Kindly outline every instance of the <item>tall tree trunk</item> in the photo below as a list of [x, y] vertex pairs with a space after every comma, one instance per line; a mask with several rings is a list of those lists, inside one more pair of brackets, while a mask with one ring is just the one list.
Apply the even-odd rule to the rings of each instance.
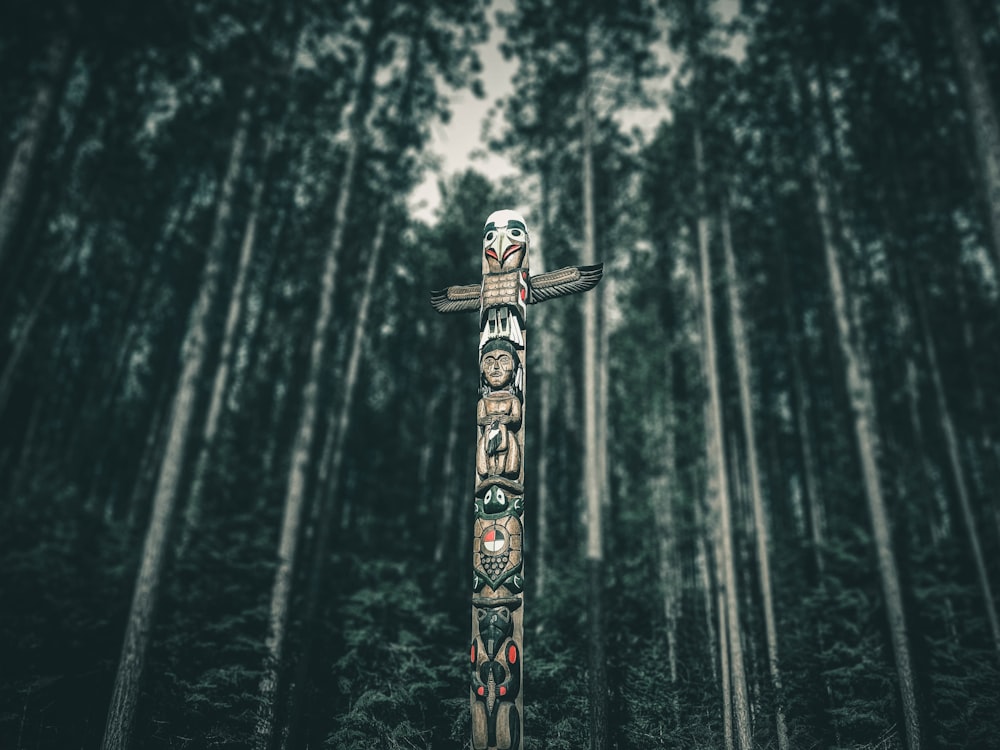
[[222, 275], [222, 258], [237, 179], [243, 164], [250, 111], [246, 107], [238, 117], [238, 124], [232, 140], [227, 169], [219, 192], [213, 229], [197, 299], [190, 315], [188, 329], [181, 353], [182, 366], [172, 406], [167, 442], [153, 499], [152, 511], [143, 546], [142, 560], [137, 576], [101, 750], [125, 750], [131, 743], [135, 714], [165, 556], [187, 449], [189, 427], [194, 414], [197, 392], [206, 358], [209, 340], [209, 320]]
[[260, 171], [254, 187], [244, 230], [238, 262], [224, 327], [206, 418], [203, 426], [198, 456], [184, 516], [184, 524], [177, 555], [182, 558], [200, 522], [202, 492], [218, 429], [224, 401], [229, 386], [232, 357], [236, 342], [237, 327], [243, 314], [244, 292], [251, 268], [256, 244], [257, 227], [265, 181], [265, 174], [272, 146], [272, 138], [266, 136], [260, 163]]
[[[979, 420], [976, 438], [971, 437], [967, 438], [968, 446], [967, 451], [970, 458], [973, 479], [976, 485], [977, 495], [986, 501], [985, 506], [994, 520], [996, 537], [1000, 538], [1000, 497], [994, 488], [1000, 483], [997, 478], [1000, 474], [1000, 460], [986, 420]], [[960, 267], [956, 267], [954, 287], [957, 299], [962, 328], [963, 344], [968, 357], [978, 350], [972, 328], [972, 319], [969, 312], [966, 287], [967, 281]], [[984, 413], [986, 403], [982, 384], [974, 366], [970, 361], [968, 367], [973, 390], [972, 401], [975, 410], [980, 413]]]
[[333, 300], [339, 264], [353, 195], [352, 190], [364, 140], [364, 130], [372, 102], [377, 46], [382, 33], [380, 3], [375, 2], [353, 96], [347, 153], [339, 187], [333, 228], [322, 275], [319, 306], [314, 325], [308, 372], [302, 399], [302, 407], [295, 436], [284, 501], [284, 511], [268, 617], [267, 654], [259, 687], [260, 701], [253, 745], [258, 750], [269, 750], [273, 743], [279, 687], [279, 671], [283, 665], [286, 634], [302, 517], [304, 512], [307, 475], [313, 452], [319, 414], [319, 392], [330, 329], [333, 321]]
[[[733, 708], [732, 689], [729, 658], [728, 627], [726, 613], [726, 597], [724, 584], [720, 578], [717, 585], [716, 605], [718, 622], [717, 629], [719, 636], [718, 648], [720, 661], [720, 672], [722, 691], [722, 710], [724, 749], [733, 750], [734, 746], [733, 721]], [[718, 540], [719, 536], [716, 532], [717, 568], [717, 577], [721, 575], [722, 568], [721, 551], [721, 546]]]
[[[719, 658], [715, 650], [717, 643], [723, 643], [722, 638], [716, 639], [716, 625], [713, 619], [713, 608], [716, 604], [714, 599], [715, 589], [711, 567], [711, 559], [706, 537], [710, 537], [708, 526], [709, 521], [705, 519], [701, 504], [696, 500], [694, 526], [701, 531], [697, 534], [695, 552], [695, 563], [698, 581], [702, 590], [705, 615], [705, 628], [708, 635], [706, 640], [711, 657], [712, 681], [720, 681], [719, 668]], [[728, 671], [723, 681], [726, 690], [728, 690]], [[710, 508], [714, 506], [714, 499], [708, 498], [707, 504]], [[709, 473], [708, 482], [714, 481]], [[728, 649], [726, 655], [726, 663], [728, 666]]]
[[820, 495], [812, 433], [809, 417], [811, 402], [809, 391], [806, 387], [802, 363], [804, 335], [799, 326], [793, 310], [791, 277], [787, 252], [781, 252], [782, 311], [787, 330], [792, 392], [803, 487], [806, 497], [813, 556], [818, 578], [822, 578], [825, 569], [824, 558], [826, 518], [824, 503]]
[[[161, 393], [155, 397], [153, 413], [146, 431], [145, 440], [141, 455], [128, 498], [125, 513], [125, 526], [130, 537], [135, 532], [140, 515], [141, 499], [147, 496], [156, 479], [157, 470], [159, 465], [155, 458], [161, 454], [166, 437], [166, 432], [163, 422], [169, 407], [169, 390], [164, 384], [160, 389]], [[104, 518], [107, 523], [112, 523], [121, 514], [110, 504], [105, 506]]]
[[[120, 321], [113, 339], [121, 342], [111, 347], [109, 351], [118, 351], [117, 360], [109, 377], [101, 377], [99, 381], [105, 392], [98, 410], [98, 419], [113, 420], [126, 390], [123, 386], [128, 374], [130, 361], [135, 352], [135, 342], [141, 339], [145, 323], [137, 311], [147, 309], [151, 290], [159, 281], [165, 248], [171, 247], [179, 227], [188, 226], [197, 207], [197, 192], [192, 189], [192, 181], [184, 180], [179, 182], [166, 209], [161, 232], [151, 248], [151, 259], [146, 273], [136, 276], [127, 300], [121, 307]], [[109, 463], [113, 466], [110, 473], [114, 474], [122, 447], [111, 441], [104, 441], [100, 458], [96, 463], [86, 504], [87, 508], [95, 509], [103, 504], [105, 520], [109, 523], [114, 519], [115, 496], [104, 492], [100, 481]], [[156, 396], [156, 404], [167, 399]]]
[[732, 334], [739, 389], [741, 413], [746, 450], [750, 498], [752, 505], [756, 543], [758, 574], [763, 606], [769, 671], [775, 695], [775, 718], [779, 750], [788, 750], [789, 744], [784, 712], [784, 698], [779, 661], [770, 567], [769, 532], [759, 473], [750, 381], [750, 353], [743, 321], [741, 285], [736, 273], [728, 208], [724, 204], [721, 217], [722, 235], [728, 281], [728, 291]]
[[873, 387], [861, 352], [855, 341], [858, 335], [852, 328], [848, 301], [842, 277], [837, 248], [835, 244], [825, 179], [814, 156], [810, 161], [810, 172], [835, 315], [839, 342], [843, 357], [845, 378], [858, 448], [864, 487], [874, 538], [878, 568], [887, 615], [897, 674], [905, 733], [909, 750], [918, 750], [922, 741], [914, 677], [898, 570], [893, 549], [890, 521], [883, 494], [877, 462], [880, 450], [877, 430]]
[[6, 171], [0, 193], [0, 268], [2, 268], [8, 247], [22, 211], [36, 160], [50, 122], [56, 111], [57, 98], [64, 85], [69, 69], [71, 47], [69, 31], [64, 28], [54, 36], [46, 51], [46, 69], [37, 87], [32, 105]]
[[680, 724], [680, 704], [677, 692], [678, 671], [677, 632], [682, 585], [680, 572], [674, 503], [674, 478], [676, 467], [676, 421], [672, 386], [673, 380], [673, 346], [668, 346], [664, 355], [663, 381], [666, 385], [661, 413], [654, 416], [655, 422], [646, 432], [656, 437], [655, 444], [663, 446], [662, 464], [652, 484], [650, 496], [659, 545], [659, 577], [667, 635], [667, 652], [670, 680], [671, 719], [674, 727]]
[[751, 750], [750, 718], [740, 630], [739, 602], [737, 589], [733, 543], [732, 513], [726, 474], [725, 450], [723, 445], [722, 408], [716, 357], [711, 269], [709, 259], [709, 229], [705, 196], [703, 151], [700, 129], [696, 128], [694, 136], [695, 170], [698, 181], [699, 214], [697, 224], [698, 251], [700, 260], [701, 294], [704, 341], [703, 345], [705, 374], [709, 395], [708, 429], [710, 449], [709, 464], [716, 477], [721, 539], [721, 565], [725, 592], [730, 664], [736, 734], [740, 750]]
[[[533, 335], [538, 337], [541, 359], [538, 393], [539, 413], [539, 449], [536, 467], [537, 485], [535, 505], [536, 509], [535, 535], [537, 542], [535, 546], [535, 591], [539, 599], [545, 596], [548, 570], [547, 551], [549, 543], [549, 532], [548, 519], [550, 499], [549, 486], [553, 402], [552, 393], [552, 379], [555, 375], [556, 347], [559, 338], [551, 328], [555, 315], [549, 315], [549, 308], [543, 305], [535, 312], [537, 321]], [[539, 209], [541, 243], [534, 243], [532, 263], [537, 274], [549, 270], [544, 257], [545, 243], [550, 239], [551, 173], [546, 166], [540, 175], [541, 197]]]
[[914, 287], [926, 355], [938, 410], [939, 419], [946, 446], [968, 540], [995, 649], [1000, 656], [1000, 624], [976, 521], [968, 491], [965, 473], [961, 460], [959, 443], [942, 381], [935, 343], [931, 332], [922, 290], [914, 280]]
[[[604, 486], [601, 456], [599, 416], [598, 349], [601, 337], [598, 315], [599, 294], [585, 295], [583, 303], [584, 484], [587, 502], [587, 524], [588, 612], [589, 634], [588, 644], [589, 732], [591, 750], [604, 750], [607, 743], [607, 682], [605, 658], [602, 602], [603, 572], [602, 490]], [[585, 77], [581, 111], [583, 123], [583, 175], [582, 185], [584, 236], [582, 252], [582, 265], [596, 264], [596, 226], [594, 190], [592, 74], [589, 57], [591, 28], [585, 30]]]
[[[456, 510], [458, 505], [457, 498], [461, 495], [456, 490], [456, 464], [455, 457], [463, 416], [461, 399], [451, 398], [451, 411], [448, 418], [448, 429], [444, 452], [442, 472], [442, 503], [438, 537], [435, 542], [434, 561], [437, 566], [444, 563], [447, 553], [452, 550], [451, 545], [456, 525]], [[456, 366], [453, 370], [449, 392], [456, 393], [461, 386], [461, 370]], [[433, 420], [425, 423], [432, 424]]]
[[322, 589], [332, 537], [339, 510], [338, 489], [344, 459], [365, 342], [368, 335], [368, 322], [378, 269], [387, 230], [387, 212], [383, 212], [378, 224], [370, 253], [353, 328], [347, 363], [341, 381], [341, 398], [338, 410], [332, 410], [326, 432], [316, 490], [318, 515], [313, 543], [308, 587], [305, 602], [303, 646], [297, 669], [290, 709], [289, 731], [284, 735], [290, 738], [288, 747], [294, 747], [300, 731], [299, 722], [303, 707], [302, 694], [306, 687], [312, 662], [312, 654], [322, 602]]
[[991, 232], [994, 252], [997, 263], [1000, 269], [1000, 124], [986, 68], [983, 61], [978, 34], [966, 0], [945, 0], [944, 4], [948, 17], [952, 46], [958, 66], [967, 106]]

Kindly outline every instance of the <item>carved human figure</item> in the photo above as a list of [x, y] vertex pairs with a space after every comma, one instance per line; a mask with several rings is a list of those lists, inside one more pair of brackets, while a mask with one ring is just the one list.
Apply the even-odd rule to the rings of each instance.
[[511, 343], [503, 339], [490, 339], [483, 348], [481, 359], [481, 373], [486, 393], [479, 401], [477, 409], [477, 420], [480, 430], [477, 452], [477, 471], [481, 478], [500, 476], [518, 478], [521, 466], [520, 446], [511, 433], [519, 429], [522, 417], [522, 407], [520, 399], [515, 393], [516, 375], [519, 363], [516, 351]]

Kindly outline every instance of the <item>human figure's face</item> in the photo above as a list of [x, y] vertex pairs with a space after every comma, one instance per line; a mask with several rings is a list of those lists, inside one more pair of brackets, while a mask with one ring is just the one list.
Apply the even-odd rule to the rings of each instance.
[[493, 389], [502, 388], [510, 382], [514, 368], [514, 362], [511, 354], [501, 350], [494, 350], [487, 353], [483, 358], [481, 368], [484, 377], [488, 385]]

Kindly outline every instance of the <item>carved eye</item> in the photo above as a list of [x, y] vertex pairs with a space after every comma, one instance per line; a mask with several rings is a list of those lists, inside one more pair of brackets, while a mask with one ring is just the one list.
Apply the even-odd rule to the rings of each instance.
[[517, 239], [521, 238], [523, 235], [523, 231], [518, 228], [513, 228], [507, 231], [510, 237]]
[[484, 241], [488, 243], [493, 241], [496, 236], [496, 232], [492, 230], [487, 232], [484, 237]]

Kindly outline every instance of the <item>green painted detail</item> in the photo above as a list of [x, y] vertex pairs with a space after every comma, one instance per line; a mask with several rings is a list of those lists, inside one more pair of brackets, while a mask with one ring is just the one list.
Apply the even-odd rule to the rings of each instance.
[[501, 488], [497, 486], [492, 486], [483, 497], [476, 498], [476, 517], [481, 519], [490, 520], [511, 516], [522, 517], [524, 509], [524, 496], [510, 496]]

